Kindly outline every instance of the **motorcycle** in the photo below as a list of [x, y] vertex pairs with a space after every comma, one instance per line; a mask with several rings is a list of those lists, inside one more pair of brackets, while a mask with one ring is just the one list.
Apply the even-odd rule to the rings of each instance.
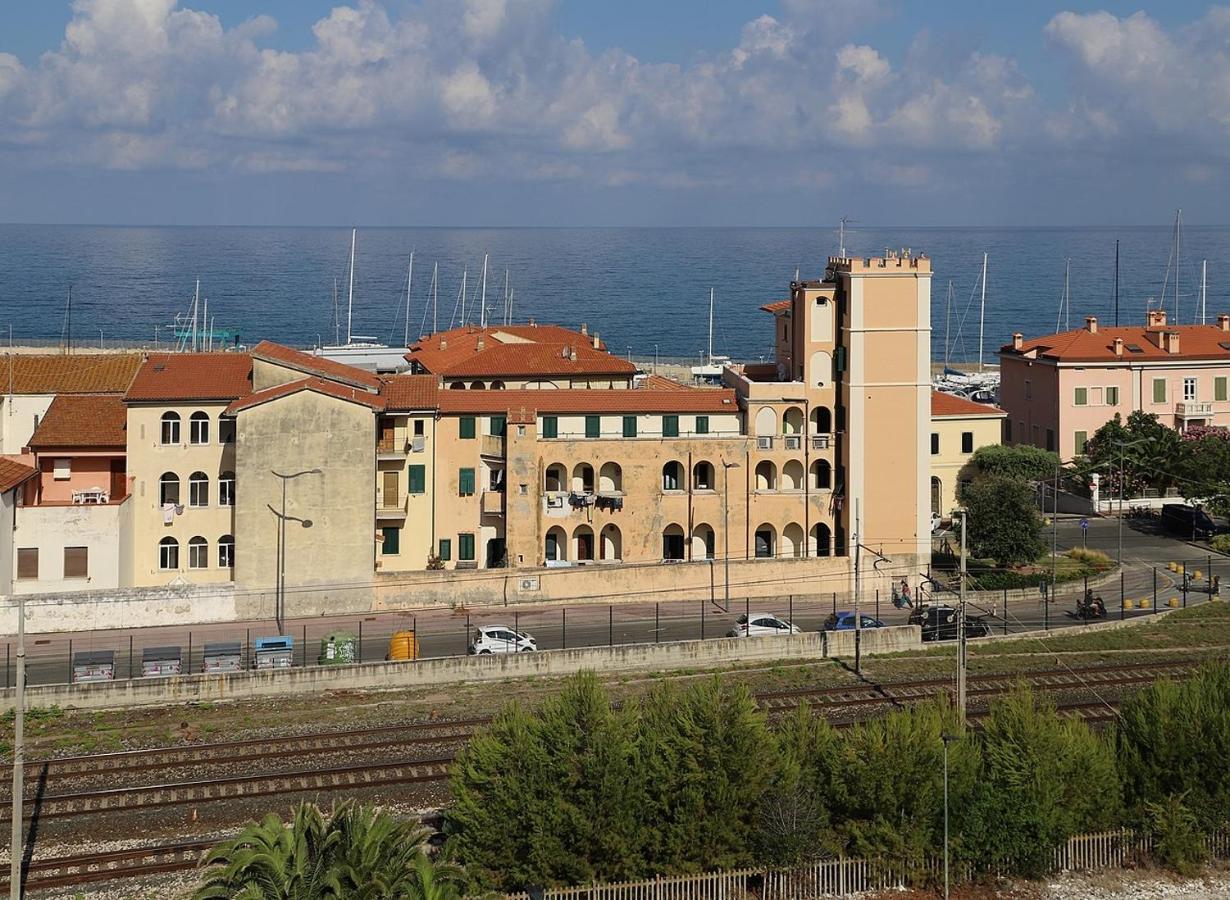
[[1100, 596], [1095, 596], [1091, 590], [1087, 590], [1083, 598], [1079, 599], [1075, 610], [1067, 613], [1073, 618], [1085, 621], [1104, 619], [1107, 615], [1105, 604]]

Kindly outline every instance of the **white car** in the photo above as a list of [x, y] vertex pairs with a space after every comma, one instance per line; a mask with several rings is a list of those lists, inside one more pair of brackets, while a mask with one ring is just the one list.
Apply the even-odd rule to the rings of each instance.
[[800, 627], [773, 615], [763, 614], [753, 614], [749, 622], [747, 615], [741, 615], [736, 621], [736, 625], [727, 633], [727, 637], [748, 637], [797, 634], [801, 633]]
[[476, 629], [472, 640], [468, 647], [468, 654], [473, 655], [499, 653], [511, 653], [537, 650], [536, 641], [530, 634], [515, 631], [506, 625], [494, 625], [490, 626], [481, 626]]

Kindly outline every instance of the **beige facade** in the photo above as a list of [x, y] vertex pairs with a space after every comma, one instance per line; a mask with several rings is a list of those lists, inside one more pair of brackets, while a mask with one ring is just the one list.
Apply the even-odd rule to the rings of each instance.
[[959, 398], [937, 395], [933, 400], [929, 451], [931, 477], [930, 486], [930, 509], [932, 514], [947, 519], [959, 505], [960, 488], [972, 479], [970, 459], [980, 447], [1000, 444], [1003, 424], [1006, 413], [998, 408], [982, 406]]

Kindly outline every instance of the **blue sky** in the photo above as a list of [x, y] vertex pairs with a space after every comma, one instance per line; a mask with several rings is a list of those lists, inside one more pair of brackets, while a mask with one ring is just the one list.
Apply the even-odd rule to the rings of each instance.
[[0, 221], [120, 223], [455, 224], [826, 224], [844, 212], [881, 224], [1150, 224], [1166, 221], [1178, 205], [1192, 223], [1225, 223], [1230, 122], [1230, 7], [1172, 0], [1150, 4], [872, 0], [331, 0], [51, 0], [0, 5]]

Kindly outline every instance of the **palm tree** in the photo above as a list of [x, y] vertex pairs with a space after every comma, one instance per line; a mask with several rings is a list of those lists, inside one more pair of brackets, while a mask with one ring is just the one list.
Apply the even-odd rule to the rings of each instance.
[[272, 814], [246, 827], [239, 835], [214, 847], [202, 862], [205, 874], [195, 900], [366, 900], [454, 900], [460, 896], [461, 871], [446, 862], [433, 863], [424, 852], [429, 831], [414, 824], [400, 822], [383, 812], [349, 803], [335, 807], [327, 817], [315, 804], [303, 803], [293, 810], [289, 824]]

